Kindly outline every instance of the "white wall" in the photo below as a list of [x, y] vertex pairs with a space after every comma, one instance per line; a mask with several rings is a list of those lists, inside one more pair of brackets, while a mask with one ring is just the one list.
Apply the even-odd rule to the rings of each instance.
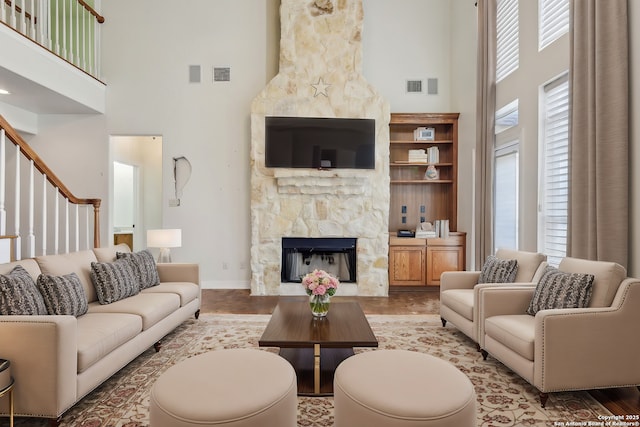
[[[183, 247], [172, 250], [174, 261], [200, 262], [203, 287], [249, 287], [249, 174], [250, 102], [276, 72], [279, 39], [278, 0], [248, 0], [190, 1], [188, 7], [177, 8], [174, 4], [149, 0], [111, 0], [103, 3], [102, 13], [107, 18], [102, 30], [103, 56], [103, 78], [107, 85], [107, 113], [103, 116], [45, 116], [40, 119], [40, 132], [33, 140], [34, 147], [79, 197], [102, 197], [102, 241], [108, 245], [109, 179], [109, 135], [161, 135], [163, 139], [163, 227], [183, 229]], [[364, 0], [363, 69], [365, 76], [390, 102], [392, 112], [438, 112], [461, 111], [460, 129], [461, 167], [471, 162], [463, 148], [474, 145], [475, 71], [475, 7], [467, 0]], [[172, 157], [186, 156], [193, 165], [192, 178], [185, 188], [180, 207], [168, 207], [168, 200], [173, 197]], [[434, 78], [439, 79], [439, 95], [405, 94], [405, 79]], [[469, 203], [459, 198], [459, 230], [470, 231]], [[212, 66], [231, 66], [231, 82], [212, 82]], [[188, 83], [188, 65], [201, 65], [202, 84]], [[464, 13], [464, 22], [454, 30], [449, 24], [451, 13]], [[459, 194], [467, 196], [471, 192], [469, 178], [460, 182]], [[70, 158], [82, 160], [78, 166], [68, 167]], [[452, 78], [462, 80], [453, 85]]]

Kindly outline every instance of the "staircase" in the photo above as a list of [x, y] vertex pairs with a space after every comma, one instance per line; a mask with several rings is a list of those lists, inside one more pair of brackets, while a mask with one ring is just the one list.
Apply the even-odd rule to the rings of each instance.
[[100, 247], [100, 230], [99, 217], [100, 199], [78, 198], [68, 189], [9, 123], [0, 114], [0, 263], [43, 255], [65, 253], [96, 247]]

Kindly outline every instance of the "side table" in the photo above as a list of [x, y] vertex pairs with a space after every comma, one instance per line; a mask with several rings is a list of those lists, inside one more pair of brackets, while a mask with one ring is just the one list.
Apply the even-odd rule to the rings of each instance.
[[4, 395], [8, 393], [9, 394], [10, 404], [9, 402], [10, 407], [9, 411], [10, 415], [10, 427], [14, 427], [14, 403], [13, 394], [14, 380], [15, 379], [11, 378], [9, 383], [5, 388], [1, 389], [0, 390], [0, 398], [4, 396]]

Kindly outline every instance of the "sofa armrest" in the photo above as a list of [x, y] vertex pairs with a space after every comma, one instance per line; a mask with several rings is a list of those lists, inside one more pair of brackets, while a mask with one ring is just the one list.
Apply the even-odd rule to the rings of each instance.
[[[56, 418], [76, 402], [77, 390], [77, 322], [74, 316], [0, 316], [0, 357], [10, 360], [12, 375], [15, 379], [14, 398], [14, 406], [16, 414], [23, 415]], [[8, 409], [5, 400], [0, 406], [0, 410], [6, 414]]]
[[640, 325], [640, 279], [627, 279], [621, 283], [612, 307], [551, 310], [542, 310], [536, 314], [534, 384], [542, 392], [640, 385], [640, 363], [637, 358], [640, 353], [640, 342], [637, 338], [637, 325]]
[[200, 285], [199, 264], [193, 263], [158, 263], [157, 266], [160, 282], [188, 282]]
[[532, 283], [521, 283], [519, 284], [500, 285], [494, 284], [483, 284], [477, 285], [474, 289], [474, 294], [476, 309], [474, 317], [478, 334], [478, 344], [484, 349], [484, 320], [493, 316], [504, 315], [525, 314], [535, 291], [535, 285]]
[[472, 289], [477, 284], [480, 273], [479, 271], [446, 271], [441, 274], [440, 281], [440, 293], [450, 289]]

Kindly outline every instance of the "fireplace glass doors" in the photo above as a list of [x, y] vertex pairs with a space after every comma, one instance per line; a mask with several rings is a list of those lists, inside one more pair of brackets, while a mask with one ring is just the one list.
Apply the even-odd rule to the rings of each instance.
[[342, 282], [351, 283], [356, 283], [356, 238], [282, 238], [282, 251], [281, 282], [286, 283], [300, 283], [303, 276], [315, 269], [323, 270], [337, 278]]

